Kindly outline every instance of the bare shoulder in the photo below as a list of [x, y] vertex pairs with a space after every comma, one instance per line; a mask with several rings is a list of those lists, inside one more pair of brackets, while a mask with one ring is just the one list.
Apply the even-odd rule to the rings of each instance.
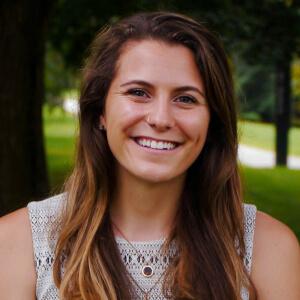
[[1, 218], [0, 219], [0, 287], [1, 299], [35, 299], [35, 287], [36, 277], [34, 264], [31, 228], [27, 208], [22, 208]]
[[251, 277], [257, 292], [259, 300], [266, 300], [270, 299], [275, 300], [283, 299], [296, 300], [300, 299], [300, 249], [298, 239], [289, 227], [265, 213], [258, 211], [256, 219], [256, 227], [254, 237], [253, 259]]

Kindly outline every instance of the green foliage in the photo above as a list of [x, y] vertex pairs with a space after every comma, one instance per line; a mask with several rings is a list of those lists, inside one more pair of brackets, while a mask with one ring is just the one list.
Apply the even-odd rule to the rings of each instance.
[[293, 64], [292, 67], [292, 83], [293, 101], [293, 117], [294, 123], [300, 125], [300, 59], [296, 59]]
[[274, 65], [274, 63], [289, 61], [294, 54], [300, 55], [300, 29], [299, 25], [300, 19], [300, 15], [299, 10], [300, 4], [297, 0], [288, 4], [284, 1], [276, 0], [272, 0], [262, 1], [255, 0], [251, 1], [246, 1], [239, 4], [233, 5], [233, 11], [240, 23], [234, 32], [234, 36], [238, 37], [236, 47], [243, 56], [248, 62], [256, 64], [259, 62], [266, 64]]
[[50, 106], [62, 105], [63, 100], [65, 91], [69, 89], [74, 88], [74, 86], [78, 85], [78, 81], [76, 72], [66, 67], [65, 63], [61, 54], [56, 50], [48, 43], [46, 48], [45, 69], [45, 81], [46, 101]]
[[[234, 79], [236, 87], [238, 100], [240, 105], [240, 116], [244, 119], [255, 121], [265, 121], [269, 122], [274, 120], [275, 100], [275, 91], [274, 89], [275, 85], [274, 70], [270, 66], [261, 64], [252, 65], [248, 63], [238, 55], [234, 53], [233, 58], [233, 67]], [[291, 99], [292, 103], [292, 118], [291, 120], [292, 124], [300, 124], [300, 59], [295, 59], [292, 64], [291, 75], [292, 82], [291, 83], [291, 91], [292, 95]]]
[[268, 66], [259, 64], [255, 65], [248, 64], [246, 61], [237, 55], [233, 55], [234, 67], [234, 79], [240, 106], [240, 112], [242, 117], [246, 119], [269, 121], [273, 121], [274, 117], [275, 98], [274, 91], [274, 71]]
[[296, 59], [293, 64], [292, 67], [292, 85], [293, 93], [296, 98], [300, 100], [300, 59]]
[[140, 11], [173, 8], [172, 1], [160, 1], [156, 0], [148, 1], [143, 0], [135, 1], [112, 0], [108, 2], [107, 1], [91, 0], [57, 0], [51, 15], [49, 29], [49, 40], [55, 49], [57, 49], [63, 56], [67, 66], [76, 69], [81, 67], [84, 59], [87, 54], [87, 49], [95, 35], [104, 25], [113, 23], [120, 18], [131, 14], [135, 12]]

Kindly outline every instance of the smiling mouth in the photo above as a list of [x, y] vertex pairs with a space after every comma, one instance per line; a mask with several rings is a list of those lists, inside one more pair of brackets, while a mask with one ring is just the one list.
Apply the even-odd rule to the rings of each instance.
[[139, 145], [143, 147], [152, 149], [161, 150], [172, 150], [179, 146], [179, 143], [175, 142], [158, 140], [154, 140], [149, 138], [145, 138], [137, 137], [132, 139]]

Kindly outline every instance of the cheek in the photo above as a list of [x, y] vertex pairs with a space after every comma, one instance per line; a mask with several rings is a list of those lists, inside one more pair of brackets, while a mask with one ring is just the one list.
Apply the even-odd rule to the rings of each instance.
[[117, 101], [111, 101], [111, 104], [107, 107], [106, 114], [106, 119], [108, 130], [113, 130], [117, 129], [125, 130], [143, 118], [145, 114], [145, 110], [143, 106], [139, 104], [127, 100], [119, 99], [114, 99]]
[[189, 139], [194, 141], [197, 143], [204, 143], [207, 134], [210, 118], [209, 113], [205, 111], [204, 111], [200, 113], [194, 113], [187, 115], [189, 116], [185, 118], [181, 120], [180, 119], [181, 128]]

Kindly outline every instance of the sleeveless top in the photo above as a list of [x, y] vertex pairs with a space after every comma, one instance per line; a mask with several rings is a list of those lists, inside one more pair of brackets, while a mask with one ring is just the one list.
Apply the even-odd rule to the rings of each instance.
[[[58, 290], [54, 283], [52, 274], [54, 257], [54, 251], [58, 235], [51, 235], [51, 229], [53, 225], [55, 226], [59, 225], [59, 214], [63, 207], [65, 194], [60, 194], [53, 197], [40, 201], [31, 202], [27, 205], [28, 209], [31, 226], [34, 255], [34, 260], [37, 277], [36, 288], [36, 296], [37, 300], [59, 300], [59, 296]], [[137, 249], [139, 253], [122, 238], [116, 236], [116, 240], [122, 260], [125, 265], [137, 296], [136, 300], [144, 298], [138, 285], [145, 291], [150, 290], [157, 280], [158, 282], [149, 294], [151, 300], [166, 300], [161, 291], [162, 285], [162, 280], [159, 280], [170, 261], [176, 254], [176, 246], [172, 243], [169, 252], [165, 255], [159, 251], [164, 240], [159, 240], [143, 242], [131, 242], [133, 246]], [[251, 269], [254, 229], [255, 227], [256, 207], [254, 205], [244, 204], [244, 237], [246, 249], [244, 260], [245, 267], [249, 274]], [[141, 274], [141, 269], [144, 264], [147, 262], [151, 261], [155, 271], [151, 277], [147, 278]], [[249, 294], [246, 288], [241, 288], [241, 300], [249, 300]]]

